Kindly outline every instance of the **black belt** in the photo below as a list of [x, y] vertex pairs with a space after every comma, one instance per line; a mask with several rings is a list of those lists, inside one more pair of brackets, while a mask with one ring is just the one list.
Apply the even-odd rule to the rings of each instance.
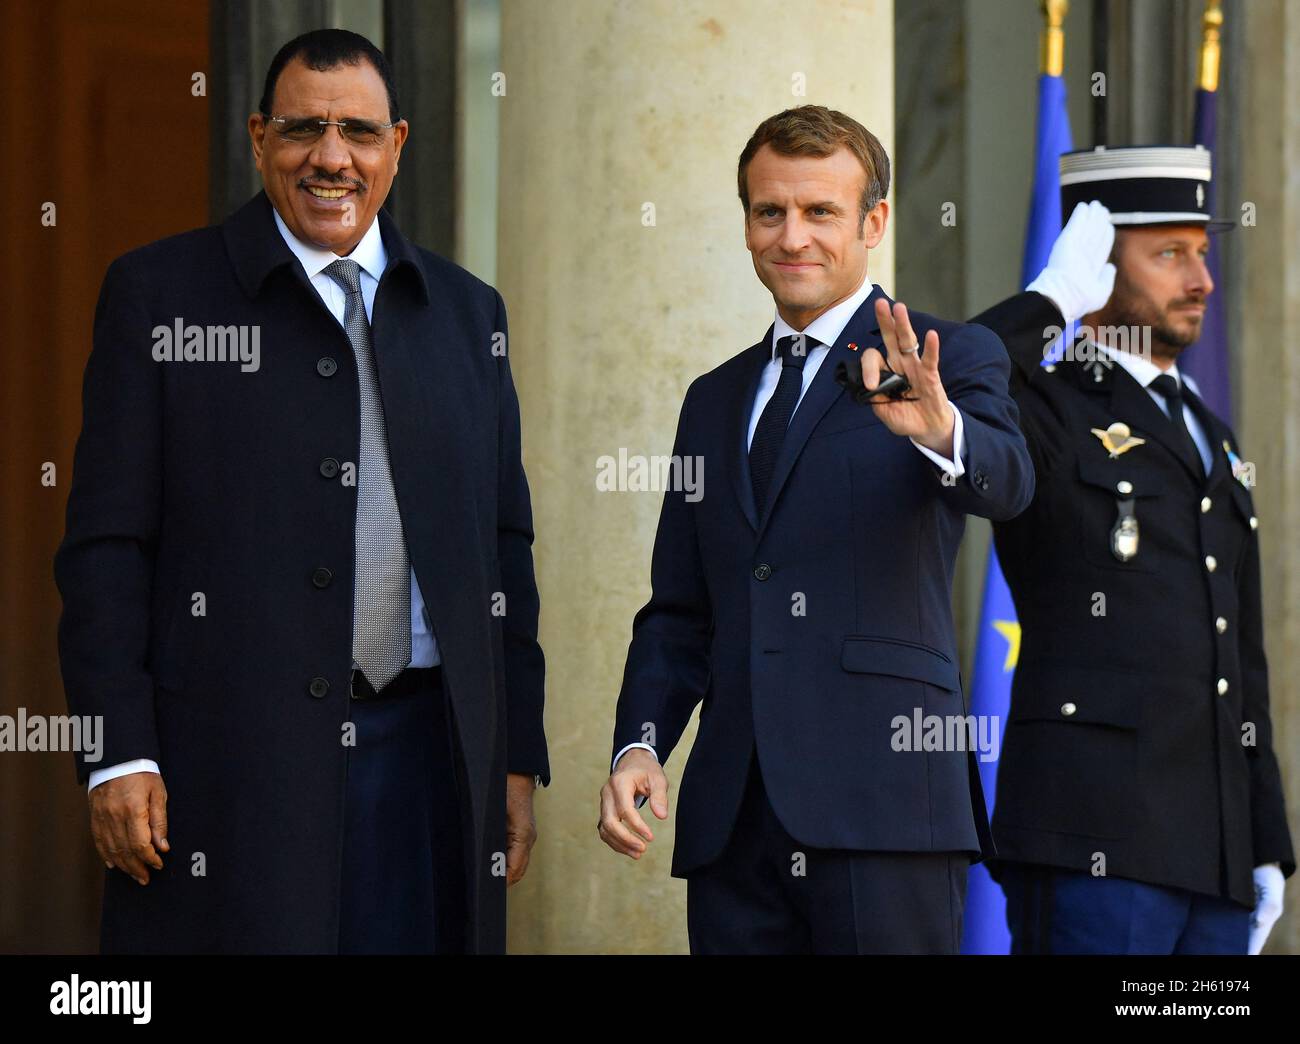
[[427, 668], [407, 668], [400, 672], [398, 676], [377, 692], [361, 670], [353, 669], [351, 673], [351, 695], [353, 699], [360, 700], [386, 699], [405, 696], [439, 685], [441, 681], [441, 665]]

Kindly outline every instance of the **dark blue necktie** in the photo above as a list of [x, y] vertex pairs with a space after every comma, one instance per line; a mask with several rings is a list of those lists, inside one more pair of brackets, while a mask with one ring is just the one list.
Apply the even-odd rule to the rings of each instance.
[[1203, 461], [1187, 426], [1183, 412], [1184, 394], [1179, 382], [1170, 374], [1166, 373], [1158, 376], [1150, 382], [1150, 387], [1164, 398], [1169, 410], [1169, 419], [1175, 433], [1175, 441], [1185, 460], [1192, 465], [1197, 473], [1204, 474]]
[[749, 456], [752, 483], [756, 509], [761, 517], [774, 468], [792, 415], [798, 403], [802, 386], [802, 371], [809, 353], [822, 343], [814, 338], [798, 335], [779, 338], [777, 345], [777, 352], [782, 361], [782, 369], [776, 389], [761, 414], [751, 442]]

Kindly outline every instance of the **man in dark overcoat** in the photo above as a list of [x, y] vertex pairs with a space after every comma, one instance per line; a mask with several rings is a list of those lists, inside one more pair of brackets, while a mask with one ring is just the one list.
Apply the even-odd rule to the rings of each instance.
[[533, 839], [532, 788], [549, 777], [542, 721], [543, 683], [529, 492], [521, 462], [520, 417], [508, 359], [505, 309], [499, 293], [452, 263], [407, 241], [383, 209], [407, 134], [384, 56], [360, 35], [328, 29], [291, 40], [272, 61], [260, 107], [247, 123], [264, 190], [222, 224], [134, 249], [109, 266], [97, 308], [65, 534], [54, 565], [63, 600], [60, 657], [71, 712], [103, 716], [103, 759], [94, 766], [78, 755], [77, 778], [89, 785], [91, 830], [106, 870], [101, 946], [105, 952], [491, 952], [504, 950], [505, 888], [524, 873]]

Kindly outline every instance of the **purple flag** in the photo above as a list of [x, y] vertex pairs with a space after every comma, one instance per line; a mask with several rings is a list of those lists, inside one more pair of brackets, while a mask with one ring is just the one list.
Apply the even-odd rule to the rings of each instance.
[[[1211, 233], [1207, 266], [1217, 289], [1208, 298], [1200, 339], [1180, 354], [1177, 366], [1196, 382], [1202, 398], [1212, 411], [1225, 421], [1231, 424], [1231, 397], [1229, 379], [1229, 354], [1223, 293], [1220, 275], [1218, 236]], [[1193, 142], [1213, 152], [1216, 138], [1216, 92], [1198, 89], [1196, 93]], [[1215, 183], [1212, 179], [1209, 189], [1209, 212], [1217, 217]]]

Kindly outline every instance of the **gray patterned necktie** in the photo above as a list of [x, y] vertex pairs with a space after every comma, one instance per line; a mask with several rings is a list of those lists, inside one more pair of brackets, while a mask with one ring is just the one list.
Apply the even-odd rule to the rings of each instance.
[[411, 604], [410, 565], [390, 469], [385, 420], [371, 344], [370, 330], [360, 284], [360, 266], [354, 261], [341, 258], [323, 269], [347, 294], [344, 326], [356, 358], [360, 404], [360, 459], [358, 463], [354, 607], [353, 658], [375, 690], [381, 690], [407, 666], [411, 657]]

